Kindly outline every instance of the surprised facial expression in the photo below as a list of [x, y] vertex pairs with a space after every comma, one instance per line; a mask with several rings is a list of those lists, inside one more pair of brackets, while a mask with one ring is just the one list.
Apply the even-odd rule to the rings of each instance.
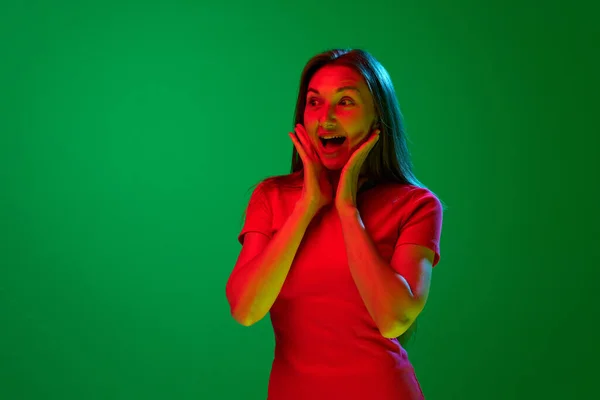
[[341, 170], [351, 155], [369, 136], [374, 131], [373, 126], [376, 116], [373, 99], [364, 79], [360, 74], [350, 67], [342, 66], [325, 66], [317, 71], [309, 82], [304, 117], [304, 127], [324, 166], [330, 170]]

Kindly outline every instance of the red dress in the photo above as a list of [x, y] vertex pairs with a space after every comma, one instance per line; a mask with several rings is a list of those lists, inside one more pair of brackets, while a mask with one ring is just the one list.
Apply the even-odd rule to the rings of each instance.
[[[328, 207], [313, 219], [306, 232], [282, 289], [270, 312], [276, 343], [268, 391], [270, 400], [404, 400], [423, 399], [423, 395], [406, 352], [396, 340], [383, 337], [368, 312], [349, 271], [340, 222], [334, 207]], [[393, 184], [381, 184], [358, 194], [357, 205], [364, 224], [382, 257], [389, 262], [396, 246], [409, 243], [426, 246], [435, 252], [434, 266], [439, 260], [439, 245], [442, 222], [442, 208], [440, 202], [429, 190], [409, 185]], [[243, 234], [252, 231], [273, 237], [288, 217], [301, 193], [301, 188], [285, 188], [275, 184], [261, 182], [253, 193], [248, 206], [246, 219], [238, 240], [243, 244]]]

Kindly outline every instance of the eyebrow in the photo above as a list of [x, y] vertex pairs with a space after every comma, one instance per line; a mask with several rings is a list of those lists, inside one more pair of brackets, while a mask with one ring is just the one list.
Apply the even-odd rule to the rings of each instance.
[[[337, 93], [347, 90], [352, 90], [358, 92], [360, 95], [360, 91], [357, 87], [353, 86], [344, 86], [337, 89], [336, 92]], [[320, 94], [316, 89], [312, 88], [308, 88], [307, 93], [312, 92], [316, 94]]]

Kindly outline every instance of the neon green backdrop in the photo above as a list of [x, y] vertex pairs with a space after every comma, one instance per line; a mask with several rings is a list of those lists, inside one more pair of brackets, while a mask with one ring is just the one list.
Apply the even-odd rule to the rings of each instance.
[[593, 264], [600, 244], [598, 223], [597, 100], [597, 29], [592, 10], [545, 3], [542, 9], [526, 2], [404, 2], [376, 0], [354, 4], [323, 0], [299, 3], [234, 1], [209, 4], [191, 1], [15, 2], [0, 9], [0, 399], [264, 399], [273, 348], [272, 328], [266, 319], [251, 328], [238, 327], [230, 317], [223, 287], [241, 246], [236, 241], [250, 186], [266, 176], [288, 172], [292, 146], [288, 137], [301, 69], [310, 56], [333, 47], [358, 47], [371, 51], [390, 72], [404, 113], [417, 175], [448, 204], [442, 239], [442, 260], [435, 270], [431, 298], [408, 350], [428, 400], [588, 398], [595, 386], [598, 350], [596, 336], [598, 268]]

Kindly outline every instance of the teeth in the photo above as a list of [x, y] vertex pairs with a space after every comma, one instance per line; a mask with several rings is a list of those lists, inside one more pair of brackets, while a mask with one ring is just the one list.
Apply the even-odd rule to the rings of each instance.
[[327, 139], [340, 138], [344, 138], [344, 136], [336, 135], [332, 135], [328, 136], [322, 136], [321, 139]]

